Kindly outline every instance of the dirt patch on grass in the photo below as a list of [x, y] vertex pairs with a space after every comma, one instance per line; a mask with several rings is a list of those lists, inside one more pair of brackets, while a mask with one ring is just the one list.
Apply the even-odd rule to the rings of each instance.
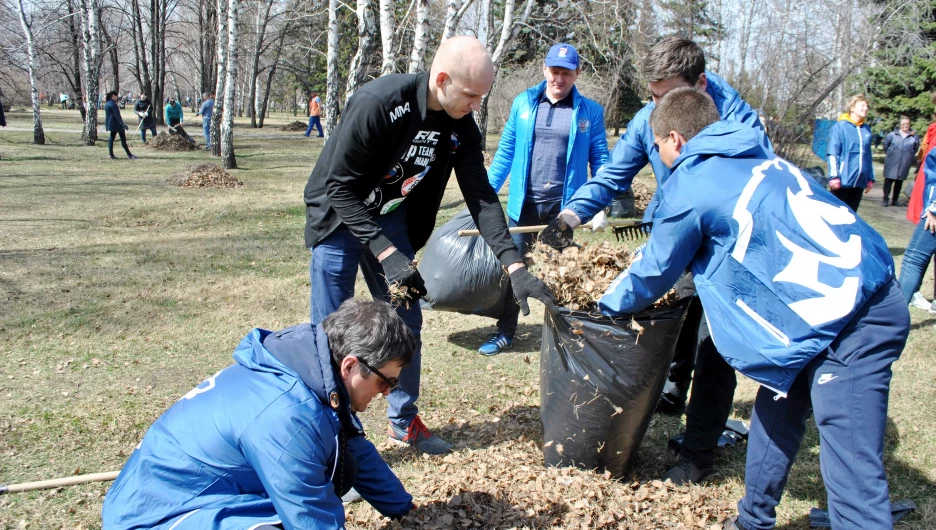
[[187, 167], [181, 172], [169, 179], [169, 183], [178, 187], [193, 188], [235, 188], [243, 186], [243, 182], [238, 180], [225, 170], [216, 164], [204, 163]]
[[280, 131], [293, 132], [298, 132], [307, 130], [307, 124], [301, 121], [293, 121], [279, 128]]
[[177, 135], [170, 135], [165, 132], [160, 132], [157, 136], [153, 137], [147, 144], [147, 146], [153, 149], [171, 151], [191, 151], [196, 149], [195, 144]]

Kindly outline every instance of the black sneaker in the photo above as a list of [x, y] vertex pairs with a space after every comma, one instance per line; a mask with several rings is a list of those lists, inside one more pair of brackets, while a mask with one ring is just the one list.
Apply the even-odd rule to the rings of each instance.
[[686, 485], [692, 483], [698, 483], [702, 481], [707, 477], [714, 473], [714, 467], [700, 468], [690, 461], [686, 459], [681, 459], [678, 463], [667, 471], [662, 478], [663, 481], [670, 480], [677, 486]]
[[117, 157], [115, 155], [111, 155], [108, 157], [112, 160], [117, 160]]
[[661, 414], [675, 416], [680, 416], [685, 413], [686, 407], [685, 398], [680, 399], [681, 396], [675, 396], [671, 394], [663, 393], [657, 405], [656, 412]]

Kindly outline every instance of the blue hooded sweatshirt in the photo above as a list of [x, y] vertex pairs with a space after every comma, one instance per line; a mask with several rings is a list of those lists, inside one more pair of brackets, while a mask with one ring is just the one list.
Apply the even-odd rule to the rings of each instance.
[[[349, 432], [347, 455], [357, 463], [356, 490], [385, 516], [405, 515], [412, 507], [412, 498], [362, 432], [358, 419], [349, 410], [347, 392], [332, 366], [326, 335], [320, 329], [304, 323], [275, 333], [257, 328], [245, 337], [234, 352], [235, 364], [225, 368], [182, 397], [152, 425], [107, 494], [102, 510], [104, 530], [148, 528], [168, 529], [246, 529], [263, 524], [282, 524], [285, 529], [344, 529], [344, 510], [333, 484], [339, 453], [340, 411], [357, 432]], [[334, 408], [329, 405], [331, 398], [339, 404]]]
[[[546, 80], [516, 97], [512, 105], [510, 116], [503, 130], [498, 147], [488, 171], [489, 183], [498, 192], [509, 176], [511, 177], [506, 212], [511, 219], [518, 221], [526, 197], [538, 107], [546, 86]], [[572, 196], [588, 179], [588, 165], [594, 175], [608, 159], [607, 137], [604, 122], [604, 109], [600, 104], [579, 94], [578, 90], [573, 86], [571, 93], [573, 101], [573, 113], [566, 156], [566, 171], [562, 201], [563, 206]]]
[[721, 121], [707, 127], [685, 144], [663, 189], [661, 205], [653, 216], [653, 235], [630, 268], [619, 276], [602, 297], [598, 305], [604, 314], [619, 315], [640, 311], [666, 292], [688, 266], [692, 272], [718, 350], [732, 367], [784, 397], [801, 369], [832, 342], [866, 300], [894, 277], [894, 265], [885, 240], [846, 206], [794, 166], [763, 147], [762, 133], [742, 123]]
[[[657, 192], [645, 211], [644, 220], [649, 221], [659, 201], [659, 191], [671, 172], [660, 159], [659, 154], [654, 148], [654, 136], [648, 121], [655, 104], [651, 101], [642, 108], [628, 124], [626, 130], [612, 151], [610, 160], [598, 171], [597, 175], [580, 187], [565, 206], [573, 210], [583, 222], [587, 222], [598, 212], [608, 206], [615, 197], [629, 189], [634, 178], [649, 162], [657, 182]], [[736, 121], [761, 130], [762, 126], [757, 114], [728, 83], [714, 73], [705, 71], [707, 84], [706, 92], [713, 98], [722, 120]], [[769, 148], [770, 144], [766, 137], [762, 136], [765, 146]]]
[[842, 187], [849, 188], [865, 188], [869, 181], [875, 181], [872, 161], [871, 144], [872, 132], [866, 123], [857, 124], [851, 121], [849, 113], [843, 113], [829, 131], [827, 150], [830, 178], [840, 178]]

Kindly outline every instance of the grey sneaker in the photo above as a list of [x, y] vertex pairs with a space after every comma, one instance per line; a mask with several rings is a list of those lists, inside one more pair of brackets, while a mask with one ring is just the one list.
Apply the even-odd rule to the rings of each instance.
[[912, 296], [909, 305], [916, 308], [923, 310], [931, 310], [931, 303], [922, 296], [920, 292], [915, 292]]
[[345, 495], [341, 497], [342, 502], [344, 506], [345, 505], [361, 501], [363, 497], [352, 487]]
[[452, 445], [429, 431], [417, 415], [405, 430], [398, 427], [391, 421], [388, 428], [388, 435], [390, 440], [395, 443], [406, 446], [413, 447], [427, 454], [434, 455], [444, 454], [452, 451]]
[[936, 315], [936, 300], [934, 300], [932, 304], [930, 306], [928, 310], [930, 314], [935, 315]]
[[667, 471], [663, 476], [663, 481], [670, 480], [677, 486], [686, 485], [692, 483], [699, 483], [714, 472], [714, 467], [700, 468], [690, 461], [686, 459], [681, 459], [678, 463]]
[[737, 522], [737, 516], [727, 519], [723, 526], [723, 530], [747, 530]]

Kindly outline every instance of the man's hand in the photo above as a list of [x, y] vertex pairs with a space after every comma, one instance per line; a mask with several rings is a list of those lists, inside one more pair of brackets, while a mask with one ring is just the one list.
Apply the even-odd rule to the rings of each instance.
[[553, 295], [545, 284], [538, 278], [529, 273], [525, 266], [516, 269], [514, 272], [510, 273], [511, 284], [514, 296], [519, 305], [524, 316], [529, 315], [530, 311], [527, 299], [531, 296], [539, 300], [552, 312], [558, 312]]
[[569, 209], [563, 209], [559, 215], [548, 224], [546, 229], [540, 234], [539, 239], [543, 243], [560, 250], [573, 244], [573, 230], [581, 224], [581, 220], [575, 212]]
[[864, 194], [865, 193], [866, 194], [870, 192], [873, 188], [874, 184], [874, 181], [869, 181], [866, 186]]
[[924, 229], [929, 231], [936, 236], [936, 214], [930, 213], [932, 212], [927, 211], [924, 220]]
[[829, 182], [829, 186], [830, 190], [835, 191], [841, 189], [841, 179], [839, 178], [832, 178]]
[[427, 293], [425, 286], [424, 281], [418, 271], [413, 265], [410, 259], [398, 251], [394, 251], [380, 261], [383, 268], [388, 285], [396, 284], [405, 289], [407, 294], [414, 299], [418, 299], [424, 297]]
[[601, 210], [592, 218], [591, 223], [592, 226], [591, 231], [594, 232], [600, 232], [609, 226], [608, 225], [607, 216], [604, 210]]

